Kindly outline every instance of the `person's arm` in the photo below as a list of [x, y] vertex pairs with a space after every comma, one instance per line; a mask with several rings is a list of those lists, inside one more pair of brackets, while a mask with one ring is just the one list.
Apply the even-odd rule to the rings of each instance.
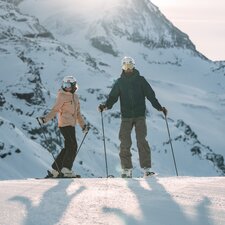
[[143, 88], [144, 93], [146, 97], [151, 103], [153, 107], [159, 111], [162, 111], [162, 107], [155, 95], [155, 93], [150, 85], [143, 76], [142, 78]]
[[113, 86], [112, 90], [110, 92], [107, 100], [105, 104], [105, 105], [107, 109], [111, 109], [113, 106], [118, 100], [120, 93], [119, 84], [117, 80], [116, 82]]
[[113, 106], [117, 101], [120, 94], [119, 86], [118, 81], [119, 80], [117, 80], [110, 92], [108, 97], [106, 103], [103, 103], [98, 106], [98, 110], [101, 112], [105, 111], [103, 110], [111, 109]]
[[158, 101], [155, 95], [155, 93], [150, 85], [143, 76], [142, 80], [143, 78], [143, 87], [145, 95], [147, 98], [151, 103], [153, 107], [159, 111], [162, 111], [166, 118], [168, 112], [166, 108], [161, 106], [161, 105]]
[[59, 94], [61, 93], [58, 93], [56, 101], [50, 112], [45, 116], [43, 118], [45, 123], [46, 123], [55, 117], [57, 112], [59, 112], [60, 109], [64, 103], [64, 102], [61, 95]]
[[80, 109], [80, 103], [78, 97], [76, 99], [77, 103], [77, 107], [76, 118], [77, 121], [76, 121], [80, 126], [83, 130], [84, 129], [85, 123], [85, 122], [81, 114]]

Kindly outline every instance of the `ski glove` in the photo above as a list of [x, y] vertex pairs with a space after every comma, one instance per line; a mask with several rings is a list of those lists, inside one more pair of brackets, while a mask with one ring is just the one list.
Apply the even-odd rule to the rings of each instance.
[[84, 133], [88, 133], [88, 132], [90, 128], [89, 126], [85, 124], [82, 129], [83, 134]]
[[162, 111], [165, 117], [166, 117], [168, 112], [166, 108], [164, 107], [162, 107], [160, 111]]
[[37, 117], [38, 122], [42, 125], [42, 124], [46, 123], [45, 118], [46, 117]]
[[98, 107], [99, 112], [102, 112], [107, 109], [106, 105], [104, 104], [100, 104]]

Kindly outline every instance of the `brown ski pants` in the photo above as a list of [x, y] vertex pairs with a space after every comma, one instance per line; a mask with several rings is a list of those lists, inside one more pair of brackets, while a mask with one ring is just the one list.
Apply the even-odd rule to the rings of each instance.
[[127, 169], [133, 168], [132, 161], [131, 156], [132, 158], [132, 155], [130, 149], [132, 144], [131, 135], [131, 133], [134, 126], [135, 128], [136, 138], [139, 156], [139, 161], [141, 168], [150, 168], [151, 166], [151, 153], [149, 145], [146, 139], [147, 134], [147, 130], [146, 121], [145, 117], [139, 117], [135, 118], [122, 118], [119, 135], [119, 138], [121, 142], [120, 147], [120, 154], [121, 165], [122, 169], [128, 168]]

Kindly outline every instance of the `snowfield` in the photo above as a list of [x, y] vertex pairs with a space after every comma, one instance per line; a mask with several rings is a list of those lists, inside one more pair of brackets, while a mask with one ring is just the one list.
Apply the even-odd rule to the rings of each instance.
[[88, 225], [106, 224], [121, 225], [208, 225], [225, 225], [225, 177], [170, 177], [164, 178], [156, 176], [147, 179], [139, 178], [128, 179], [116, 178], [94, 178], [42, 180], [37, 180], [33, 179], [4, 181], [0, 181], [0, 203], [1, 207], [0, 216], [0, 225]]

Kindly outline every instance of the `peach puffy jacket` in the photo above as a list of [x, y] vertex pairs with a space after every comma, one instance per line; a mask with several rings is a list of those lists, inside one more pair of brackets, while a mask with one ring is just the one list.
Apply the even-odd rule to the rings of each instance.
[[75, 93], [73, 94], [69, 92], [65, 92], [61, 88], [58, 93], [58, 95], [55, 104], [51, 110], [44, 118], [45, 122], [47, 122], [52, 119], [56, 116], [56, 113], [58, 113], [58, 127], [73, 126], [75, 126], [77, 123], [83, 128], [85, 124], [83, 117], [81, 116], [80, 109], [80, 105], [78, 96]]

